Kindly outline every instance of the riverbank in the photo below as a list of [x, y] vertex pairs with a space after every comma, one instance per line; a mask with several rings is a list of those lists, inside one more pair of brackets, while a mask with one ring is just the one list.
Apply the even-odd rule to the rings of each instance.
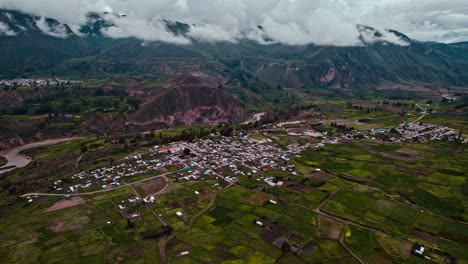
[[31, 157], [21, 154], [22, 151], [28, 150], [34, 148], [53, 145], [63, 142], [78, 139], [81, 137], [70, 137], [68, 138], [63, 138], [46, 140], [29, 144], [0, 152], [0, 156], [6, 160], [6, 164], [0, 167], [0, 174], [8, 172], [18, 168], [22, 168], [28, 165], [32, 161]]

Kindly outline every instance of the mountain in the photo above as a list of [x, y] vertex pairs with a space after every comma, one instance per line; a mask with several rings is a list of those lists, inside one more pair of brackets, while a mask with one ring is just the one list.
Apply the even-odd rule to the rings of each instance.
[[131, 125], [142, 127], [163, 127], [186, 126], [197, 124], [230, 123], [238, 123], [244, 120], [245, 116], [245, 112], [244, 108], [238, 100], [231, 95], [217, 88], [210, 87], [210, 85], [202, 82], [194, 76], [183, 76], [165, 85], [169, 88], [159, 90], [153, 95], [149, 95], [138, 111], [130, 120]]
[[[183, 75], [190, 66], [197, 65], [214, 75], [218, 75], [227, 80], [225, 84], [242, 86], [235, 91], [246, 89], [261, 97], [275, 92], [274, 87], [298, 89], [318, 89], [326, 93], [354, 94], [369, 93], [400, 94], [402, 90], [409, 96], [437, 96], [441, 87], [464, 93], [468, 84], [468, 52], [466, 43], [448, 45], [439, 43], [416, 41], [400, 32], [393, 30], [379, 31], [369, 26], [357, 25], [356, 29], [359, 33], [362, 45], [353, 47], [318, 46], [313, 44], [302, 46], [294, 46], [271, 43], [262, 45], [250, 40], [241, 40], [236, 43], [225, 42], [209, 43], [192, 39], [192, 44], [181, 45], [159, 42], [147, 42], [132, 38], [111, 39], [102, 33], [107, 29], [115, 26], [108, 17], [113, 15], [113, 19], [125, 19], [124, 15], [90, 13], [87, 18], [87, 23], [78, 29], [74, 29], [53, 19], [39, 17], [9, 10], [0, 10], [1, 31], [0, 42], [0, 77], [39, 75], [49, 76], [53, 75], [77, 78], [87, 78], [114, 75], [128, 75], [144, 78], [170, 78]], [[167, 30], [177, 36], [187, 36], [193, 25], [164, 20]]]

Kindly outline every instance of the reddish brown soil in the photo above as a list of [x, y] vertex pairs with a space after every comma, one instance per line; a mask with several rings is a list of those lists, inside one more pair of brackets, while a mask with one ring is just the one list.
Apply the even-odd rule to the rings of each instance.
[[253, 204], [263, 204], [271, 199], [272, 199], [271, 195], [264, 193], [256, 193], [254, 196], [248, 197], [243, 198], [242, 200], [244, 203]]
[[79, 233], [81, 229], [81, 225], [79, 223], [72, 225], [66, 225], [66, 221], [68, 220], [64, 220], [56, 222], [53, 226], [50, 227], [50, 228], [53, 232], [58, 233], [67, 231], [71, 231], [75, 233]]
[[396, 169], [398, 171], [406, 172], [420, 175], [426, 175], [430, 173], [430, 172], [422, 170], [408, 168], [404, 167], [396, 166], [395, 170]]
[[167, 173], [170, 171], [168, 169], [164, 167], [160, 167], [158, 170], [163, 174]]
[[390, 158], [397, 160], [406, 161], [417, 161], [424, 160], [424, 157], [415, 155], [405, 154], [407, 153], [396, 152], [384, 153], [386, 152], [382, 152], [379, 154], [385, 157]]
[[441, 232], [439, 235], [442, 237], [455, 241], [468, 244], [468, 237], [461, 235], [453, 234], [445, 232]]
[[416, 229], [412, 229], [410, 233], [410, 235], [411, 235], [415, 237], [420, 238], [429, 242], [436, 243], [438, 239], [437, 238], [437, 237], [433, 235]]
[[297, 191], [304, 190], [304, 189], [308, 190], [312, 190], [313, 188], [307, 185], [303, 184], [293, 181], [285, 181], [283, 185], [288, 188]]
[[146, 194], [154, 194], [162, 190], [166, 185], [167, 184], [165, 178], [161, 177], [158, 177], [151, 180], [138, 184], [138, 186], [142, 188]]
[[263, 223], [266, 229], [272, 232], [279, 234], [285, 234], [289, 231], [287, 228], [280, 225], [270, 220], [262, 220]]
[[72, 207], [84, 204], [87, 202], [82, 198], [80, 197], [74, 197], [70, 199], [65, 199], [57, 202], [52, 206], [45, 210], [45, 212], [50, 212]]
[[275, 241], [278, 236], [278, 234], [270, 231], [266, 229], [263, 229], [260, 235], [262, 240], [269, 243], [273, 243]]
[[308, 177], [316, 178], [317, 179], [326, 181], [330, 179], [331, 177], [330, 175], [324, 172], [315, 172], [308, 174]]

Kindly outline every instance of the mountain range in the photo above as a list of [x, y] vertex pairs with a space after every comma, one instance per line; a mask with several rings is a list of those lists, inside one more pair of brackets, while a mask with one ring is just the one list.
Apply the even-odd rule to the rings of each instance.
[[[468, 43], [447, 44], [417, 41], [395, 30], [379, 31], [369, 26], [357, 25], [355, 29], [359, 32], [361, 45], [350, 47], [322, 46], [314, 45], [292, 46], [273, 42], [265, 35], [262, 44], [246, 39], [235, 42], [209, 42], [192, 39], [190, 44], [174, 44], [157, 41], [146, 41], [135, 38], [112, 38], [106, 35], [106, 30], [116, 26], [112, 21], [105, 18], [111, 15], [115, 19], [126, 19], [124, 15], [89, 13], [85, 24], [78, 28], [73, 28], [52, 18], [46, 18], [11, 10], [0, 10], [0, 77], [7, 78], [22, 76], [56, 76], [80, 79], [107, 76], [123, 75], [147, 79], [169, 79], [183, 75], [197, 76], [203, 79], [215, 79], [221, 81], [211, 86], [222, 86], [238, 97], [252, 93], [265, 98], [279, 87], [291, 89], [299, 94], [312, 90], [325, 94], [334, 93], [352, 95], [367, 93], [378, 93], [394, 95], [420, 96], [435, 97], [445, 93], [466, 93], [468, 84]], [[188, 33], [194, 25], [163, 20], [166, 30], [175, 36], [190, 37]], [[255, 96], [249, 96], [249, 100], [255, 101]], [[258, 30], [263, 30], [260, 24]]]

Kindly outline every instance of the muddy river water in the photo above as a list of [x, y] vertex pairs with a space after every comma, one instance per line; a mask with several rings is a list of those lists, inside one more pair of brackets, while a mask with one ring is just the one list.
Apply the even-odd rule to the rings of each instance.
[[25, 155], [21, 154], [22, 151], [38, 147], [47, 146], [67, 141], [77, 139], [79, 138], [62, 138], [60, 139], [54, 139], [46, 140], [25, 145], [11, 149], [0, 152], [0, 156], [4, 157], [7, 161], [6, 165], [0, 167], [0, 174], [7, 173], [5, 172], [11, 171], [18, 168], [22, 168], [28, 165], [32, 160], [32, 158]]

